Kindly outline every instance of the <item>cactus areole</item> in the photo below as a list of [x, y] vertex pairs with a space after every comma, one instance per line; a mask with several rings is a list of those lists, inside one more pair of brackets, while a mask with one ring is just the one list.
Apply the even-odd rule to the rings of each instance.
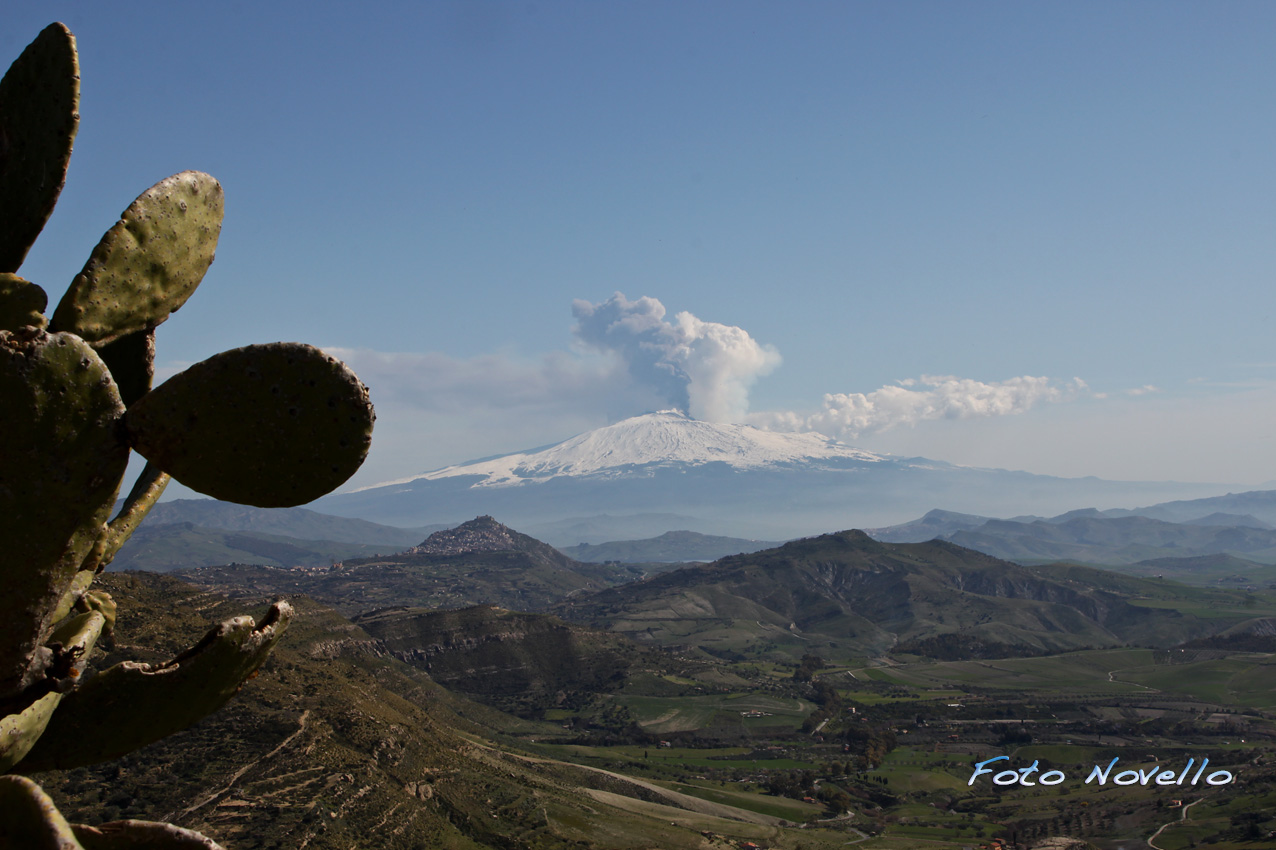
[[[110, 760], [185, 727], [224, 704], [264, 662], [290, 622], [291, 607], [279, 601], [259, 623], [244, 615], [217, 625], [196, 645], [164, 665], [121, 664], [95, 674], [90, 668], [94, 646], [115, 624], [115, 603], [92, 582], [155, 504], [170, 477], [215, 498], [267, 507], [300, 505], [335, 489], [357, 471], [369, 449], [374, 416], [367, 389], [341, 361], [301, 342], [255, 345], [223, 352], [152, 388], [156, 328], [190, 299], [214, 258], [223, 215], [223, 188], [208, 174], [189, 170], [165, 179], [141, 194], [108, 229], [50, 316], [46, 290], [16, 273], [52, 211], [62, 187], [79, 117], [79, 68], [74, 37], [62, 24], [52, 24], [37, 36], [0, 81], [0, 440], [0, 774], [80, 766]], [[219, 847], [213, 840], [171, 825], [129, 821], [86, 828], [68, 824], [38, 785], [18, 775], [0, 776], [0, 846], [79, 848], [104, 846]], [[117, 513], [112, 517], [132, 450], [148, 462]]]

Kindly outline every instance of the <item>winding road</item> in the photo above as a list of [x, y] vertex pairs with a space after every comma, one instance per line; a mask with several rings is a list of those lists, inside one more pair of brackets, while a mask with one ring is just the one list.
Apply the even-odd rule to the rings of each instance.
[[[1148, 846], [1157, 850], [1165, 850], [1154, 843], [1155, 839], [1167, 828], [1175, 824], [1174, 820], [1160, 826], [1154, 834], [1147, 839]], [[1180, 812], [1179, 823], [1187, 820], [1188, 809], [1197, 804], [1203, 801], [1207, 797], [1203, 797], [1183, 806]]]

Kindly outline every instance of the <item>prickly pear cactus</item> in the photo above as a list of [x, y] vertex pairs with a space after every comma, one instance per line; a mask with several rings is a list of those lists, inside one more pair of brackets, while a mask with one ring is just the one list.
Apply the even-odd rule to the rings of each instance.
[[[266, 659], [286, 628], [293, 610], [279, 601], [259, 623], [248, 617], [229, 619], [172, 661], [158, 666], [127, 662], [95, 674], [87, 665], [95, 644], [115, 623], [115, 603], [91, 584], [152, 508], [170, 478], [216, 498], [261, 506], [302, 505], [340, 485], [359, 467], [368, 451], [374, 417], [366, 388], [341, 362], [308, 345], [292, 343], [249, 346], [217, 355], [152, 388], [156, 328], [187, 301], [212, 263], [222, 222], [222, 187], [209, 174], [187, 171], [163, 180], [137, 198], [106, 233], [49, 318], [45, 290], [15, 274], [52, 211], [63, 182], [78, 122], [79, 70], [74, 38], [64, 26], [53, 23], [27, 48], [0, 82], [0, 525], [0, 775], [0, 819], [0, 846], [76, 848], [218, 848], [209, 838], [166, 824], [126, 821], [89, 828], [68, 824], [37, 784], [12, 772], [68, 768], [109, 760], [184, 728], [224, 704]], [[147, 458], [146, 466], [113, 516], [131, 450]]]

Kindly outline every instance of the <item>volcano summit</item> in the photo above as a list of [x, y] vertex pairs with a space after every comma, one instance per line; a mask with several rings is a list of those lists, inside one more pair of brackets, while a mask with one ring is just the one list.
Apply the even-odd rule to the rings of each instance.
[[717, 424], [693, 419], [674, 409], [634, 417], [585, 433], [550, 447], [454, 466], [365, 489], [373, 489], [404, 484], [422, 479], [435, 480], [460, 476], [482, 475], [484, 479], [474, 486], [498, 486], [547, 481], [560, 477], [598, 477], [651, 476], [661, 469], [688, 469], [719, 463], [736, 470], [754, 470], [820, 462], [879, 463], [888, 458], [858, 449], [815, 433], [794, 434], [765, 431], [746, 425]]

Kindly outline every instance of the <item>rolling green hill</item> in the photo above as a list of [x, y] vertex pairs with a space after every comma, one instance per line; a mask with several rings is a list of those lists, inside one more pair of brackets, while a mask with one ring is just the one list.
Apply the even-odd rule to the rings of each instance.
[[[1246, 617], [1241, 611], [1210, 616], [1176, 610], [1172, 597], [1190, 590], [1075, 566], [1029, 569], [945, 542], [894, 544], [877, 542], [857, 530], [794, 541], [763, 552], [730, 557], [567, 601], [557, 609], [564, 617], [606, 625], [641, 642], [657, 645], [693, 645], [724, 657], [766, 657], [796, 659], [811, 651], [826, 655], [874, 655], [910, 649], [910, 644], [939, 636], [959, 636], [972, 654], [1020, 655], [1135, 643], [1162, 647], [1214, 632]], [[1167, 599], [1160, 605], [1137, 604], [1153, 595]]]

